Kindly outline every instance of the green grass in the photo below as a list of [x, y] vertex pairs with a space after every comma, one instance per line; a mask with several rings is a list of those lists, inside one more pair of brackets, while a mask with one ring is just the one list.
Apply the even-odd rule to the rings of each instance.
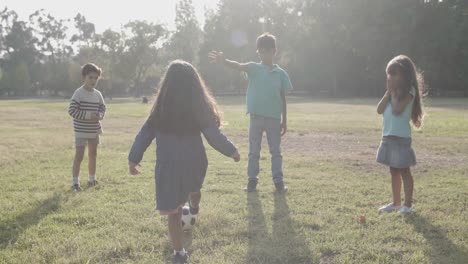
[[[433, 99], [425, 104], [428, 115], [423, 129], [412, 133], [419, 164], [412, 170], [415, 177], [415, 215], [405, 217], [395, 214], [378, 215], [376, 208], [392, 199], [388, 169], [375, 163], [374, 156], [380, 140], [381, 118], [374, 112], [377, 99], [343, 100], [289, 99], [289, 132], [282, 140], [285, 180], [291, 191], [284, 195], [275, 195], [269, 172], [270, 163], [265, 141], [262, 152], [259, 193], [246, 195], [241, 189], [246, 182], [248, 117], [244, 113], [244, 99], [237, 97], [219, 98], [221, 109], [224, 113], [224, 131], [240, 148], [242, 160], [237, 164], [207, 146], [210, 165], [203, 189], [201, 214], [197, 226], [186, 239], [194, 263], [445, 263], [466, 263], [468, 256], [468, 224], [467, 220], [468, 184], [468, 99]], [[77, 194], [70, 192], [71, 168], [74, 151], [71, 119], [67, 114], [67, 102], [62, 100], [49, 101], [27, 100], [0, 101], [0, 263], [169, 263], [172, 250], [167, 235], [166, 219], [155, 212], [154, 175], [154, 146], [148, 150], [142, 163], [143, 175], [128, 176], [126, 158], [133, 139], [151, 106], [143, 105], [134, 99], [108, 101], [108, 114], [103, 124], [105, 134], [98, 152], [98, 178], [101, 184]], [[362, 214], [366, 214], [367, 224], [359, 224], [355, 219]], [[86, 182], [86, 158], [82, 165], [82, 184]]]

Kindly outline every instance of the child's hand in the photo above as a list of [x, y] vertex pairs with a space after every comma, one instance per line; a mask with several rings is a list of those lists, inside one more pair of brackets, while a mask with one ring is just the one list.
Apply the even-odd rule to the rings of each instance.
[[131, 175], [136, 175], [142, 173], [135, 167], [137, 166], [141, 166], [138, 164], [134, 163], [130, 161], [128, 163], [129, 167], [129, 171]]
[[91, 121], [99, 121], [100, 119], [100, 114], [97, 112], [92, 112], [91, 115]]
[[213, 63], [223, 63], [225, 60], [223, 52], [213, 51], [211, 51], [208, 56], [210, 58], [210, 62]]
[[240, 155], [238, 151], [237, 151], [231, 156], [235, 162], [239, 162], [240, 160]]
[[392, 81], [387, 80], [386, 87], [386, 92], [387, 92], [392, 95], [394, 94], [396, 90], [395, 87], [394, 83], [390, 82]]
[[282, 122], [281, 125], [281, 136], [284, 136], [285, 135], [287, 130], [287, 126], [286, 122]]

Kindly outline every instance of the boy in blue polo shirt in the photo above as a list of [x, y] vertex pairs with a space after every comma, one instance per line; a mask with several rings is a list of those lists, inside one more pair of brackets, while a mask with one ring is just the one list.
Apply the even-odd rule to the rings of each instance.
[[257, 52], [261, 60], [260, 64], [256, 62], [241, 63], [231, 60], [225, 59], [223, 53], [215, 51], [210, 52], [209, 57], [213, 62], [221, 63], [230, 68], [246, 72], [249, 80], [246, 98], [247, 104], [247, 111], [250, 115], [249, 142], [248, 183], [244, 190], [248, 192], [255, 192], [258, 181], [260, 152], [263, 133], [265, 130], [271, 157], [271, 168], [273, 181], [278, 192], [284, 192], [288, 190], [283, 181], [282, 158], [280, 145], [282, 136], [286, 133], [287, 127], [287, 109], [285, 95], [285, 91], [292, 89], [292, 85], [288, 75], [283, 69], [273, 62], [276, 52], [276, 38], [268, 32], [259, 36], [256, 41], [257, 47]]

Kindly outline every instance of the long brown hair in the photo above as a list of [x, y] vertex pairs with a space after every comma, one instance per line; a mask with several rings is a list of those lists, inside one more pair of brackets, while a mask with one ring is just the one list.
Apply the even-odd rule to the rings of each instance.
[[404, 55], [398, 55], [389, 62], [386, 69], [387, 74], [394, 75], [398, 71], [402, 74], [403, 78], [403, 83], [396, 89], [399, 89], [398, 94], [398, 100], [401, 100], [407, 96], [410, 92], [412, 87], [416, 88], [415, 89], [415, 93], [411, 117], [412, 122], [414, 126], [419, 128], [422, 124], [424, 113], [422, 107], [422, 92], [424, 89], [424, 82], [422, 74], [416, 67], [414, 63], [408, 56]]
[[220, 115], [217, 109], [216, 102], [197, 70], [190, 63], [180, 60], [176, 60], [171, 62], [158, 87], [155, 97], [155, 102], [147, 121], [150, 126], [154, 129], [166, 133], [181, 135], [198, 133], [204, 128], [213, 123], [220, 127]]

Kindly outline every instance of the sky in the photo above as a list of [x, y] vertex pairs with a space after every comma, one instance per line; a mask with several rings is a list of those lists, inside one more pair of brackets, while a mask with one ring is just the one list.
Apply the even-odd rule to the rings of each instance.
[[[1, 0], [0, 5], [0, 11], [6, 7], [17, 12], [22, 20], [27, 20], [29, 15], [37, 10], [42, 9], [59, 19], [72, 19], [78, 12], [86, 17], [87, 21], [94, 23], [98, 33], [110, 28], [114, 30], [119, 30], [122, 25], [132, 20], [145, 20], [158, 23], [163, 23], [169, 26], [169, 28], [173, 28], [175, 16], [175, 5], [178, 0], [129, 0], [125, 1], [117, 0], [112, 1], [96, 0], [77, 0], [73, 1], [67, 0]], [[192, 0], [196, 10], [197, 16], [203, 25], [204, 9], [210, 9], [216, 7], [218, 0]]]

